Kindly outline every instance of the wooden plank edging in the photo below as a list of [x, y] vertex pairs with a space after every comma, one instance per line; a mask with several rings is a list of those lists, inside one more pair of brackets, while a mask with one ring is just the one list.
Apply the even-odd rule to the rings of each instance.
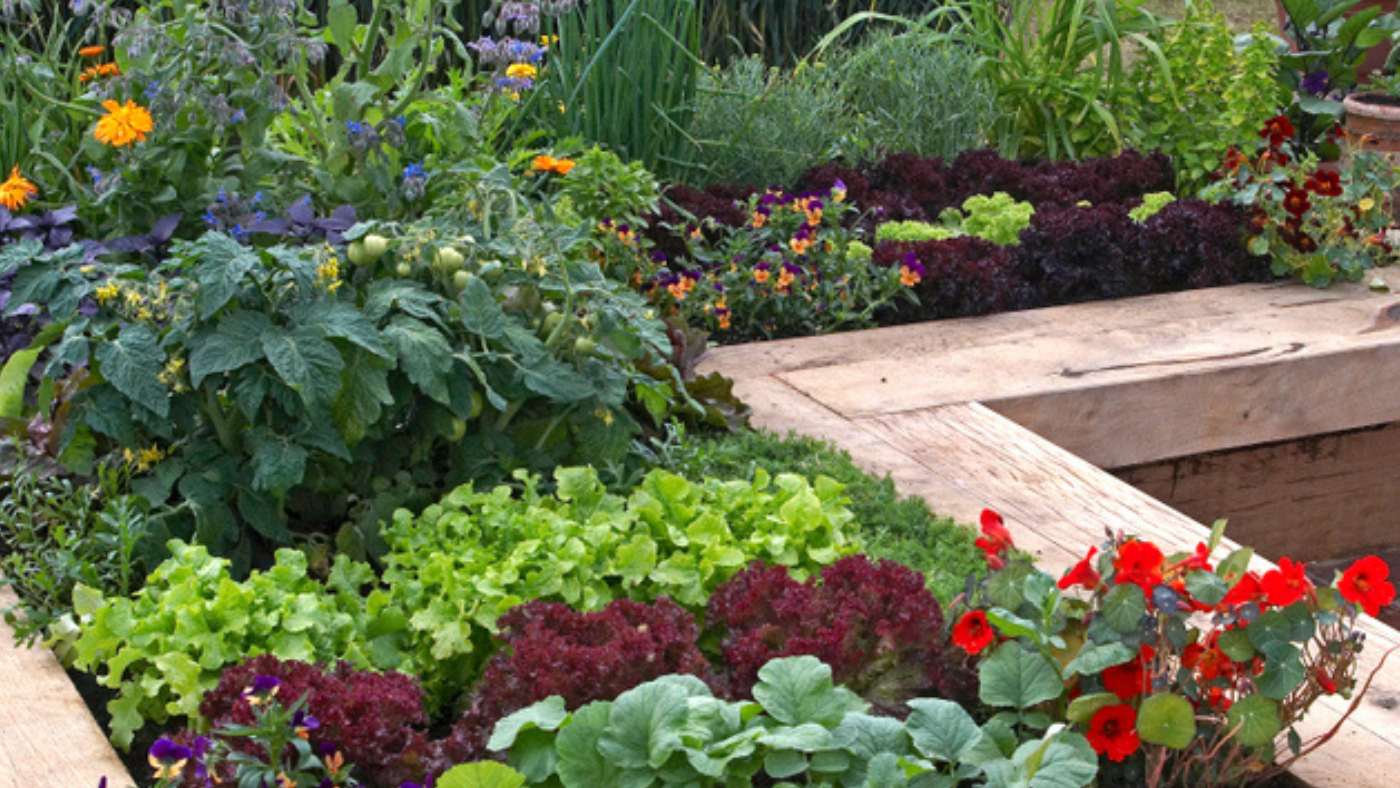
[[[53, 653], [40, 646], [24, 649], [15, 645], [11, 628], [0, 620], [0, 720], [0, 788], [95, 788], [105, 775], [111, 788], [125, 788], [135, 783]], [[0, 588], [0, 609], [16, 603], [11, 588]]]

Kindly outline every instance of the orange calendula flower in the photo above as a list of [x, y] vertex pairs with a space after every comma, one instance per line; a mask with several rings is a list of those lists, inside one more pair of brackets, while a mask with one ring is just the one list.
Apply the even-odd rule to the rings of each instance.
[[98, 57], [105, 53], [107, 47], [100, 45], [90, 45], [82, 47], [78, 51], [79, 56], [86, 58], [93, 58]]
[[11, 211], [16, 211], [24, 207], [29, 199], [38, 195], [38, 189], [33, 183], [21, 175], [19, 167], [15, 164], [7, 180], [0, 182], [0, 205]]
[[149, 112], [143, 107], [130, 100], [122, 105], [113, 100], [104, 100], [101, 105], [108, 113], [98, 121], [94, 131], [94, 137], [99, 141], [114, 147], [122, 147], [145, 140], [147, 134], [153, 130], [153, 120]]
[[534, 79], [538, 74], [538, 70], [534, 65], [527, 63], [512, 63], [506, 70], [506, 77], [513, 79]]
[[79, 77], [80, 82], [86, 83], [96, 78], [116, 76], [120, 75], [120, 67], [115, 63], [104, 63], [95, 66], [89, 67], [83, 70]]
[[566, 175], [575, 168], [576, 162], [567, 158], [557, 158], [542, 154], [535, 157], [532, 161], [531, 170], [537, 172], [546, 172], [561, 175]]

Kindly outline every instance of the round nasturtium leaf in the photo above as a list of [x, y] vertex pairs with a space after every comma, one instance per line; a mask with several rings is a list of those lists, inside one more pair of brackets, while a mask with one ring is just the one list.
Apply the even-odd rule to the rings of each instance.
[[1193, 707], [1184, 697], [1170, 693], [1157, 693], [1142, 701], [1137, 718], [1137, 729], [1142, 740], [1147, 743], [1156, 744], [1179, 750], [1187, 748], [1196, 735], [1196, 725]]
[[1242, 699], [1232, 705], [1227, 715], [1227, 724], [1230, 730], [1238, 729], [1237, 740], [1241, 744], [1248, 747], [1262, 747], [1270, 744], [1282, 727], [1278, 712], [1278, 702], [1255, 693]]

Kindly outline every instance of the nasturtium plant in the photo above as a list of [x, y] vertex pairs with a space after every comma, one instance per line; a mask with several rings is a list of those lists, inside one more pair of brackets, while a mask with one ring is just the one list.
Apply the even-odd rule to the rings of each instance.
[[749, 784], [755, 779], [790, 780], [805, 784], [845, 786], [902, 786], [947, 784], [1081, 786], [1091, 783], [1097, 771], [1093, 752], [1081, 736], [1060, 726], [1022, 742], [998, 721], [979, 727], [966, 710], [946, 699], [911, 700], [908, 720], [871, 715], [860, 697], [833, 682], [830, 668], [812, 656], [775, 659], [762, 668], [752, 701], [728, 701], [715, 697], [705, 684], [692, 676], [667, 675], [625, 692], [612, 701], [597, 701], [569, 714], [556, 696], [500, 720], [489, 743], [532, 783], [572, 788], [596, 785], [678, 783], [702, 786]]
[[[1304, 741], [1293, 727], [1320, 697], [1354, 691], [1360, 642], [1355, 623], [1360, 612], [1374, 613], [1395, 598], [1387, 566], [1374, 555], [1360, 560], [1342, 574], [1335, 588], [1314, 587], [1301, 563], [1282, 557], [1278, 566], [1261, 574], [1248, 570], [1253, 551], [1241, 548], [1214, 562], [1225, 529], [1222, 521], [1193, 552], [1166, 556], [1153, 542], [1117, 535], [1095, 548], [1057, 581], [1032, 567], [1025, 558], [1015, 558], [969, 591], [971, 606], [953, 627], [953, 642], [969, 654], [988, 654], [980, 660], [981, 699], [992, 708], [1009, 707], [992, 718], [1013, 727], [1044, 729], [1067, 723], [1081, 728], [1108, 781], [1138, 781], [1148, 786], [1189, 785], [1228, 786], [1278, 773], [1325, 742], [1325, 737]], [[995, 529], [981, 541], [991, 561], [1004, 562], [998, 547], [1010, 538]]]
[[411, 614], [409, 621], [420, 678], [432, 696], [441, 702], [444, 689], [463, 687], [490, 654], [491, 635], [500, 616], [513, 607], [534, 598], [562, 602], [583, 610], [597, 610], [618, 597], [645, 600], [666, 596], [693, 610], [702, 610], [712, 590], [756, 559], [786, 567], [802, 579], [856, 549], [854, 526], [839, 484], [823, 476], [810, 483], [796, 475], [757, 473], [752, 481], [692, 481], [664, 471], [653, 471], [626, 497], [610, 494], [591, 468], [558, 468], [552, 495], [541, 492], [539, 477], [522, 476], [523, 493], [505, 486], [479, 491], [467, 484], [416, 515], [399, 509], [383, 532], [388, 545], [383, 576], [395, 605]]

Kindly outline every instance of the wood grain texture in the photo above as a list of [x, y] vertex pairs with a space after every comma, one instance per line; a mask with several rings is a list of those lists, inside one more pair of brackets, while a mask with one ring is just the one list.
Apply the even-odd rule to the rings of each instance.
[[[135, 784], [54, 655], [41, 647], [26, 649], [15, 646], [10, 628], [0, 620], [0, 710], [0, 788], [94, 788], [105, 775], [111, 788], [124, 788]], [[0, 589], [0, 609], [16, 602], [10, 588]]]
[[[978, 401], [1100, 466], [1117, 467], [1400, 420], [1400, 298], [1352, 284], [1324, 292], [1287, 285], [1244, 285], [1188, 292], [717, 349], [702, 366], [741, 379], [775, 377], [843, 416], [858, 418]], [[1388, 281], [1400, 286], [1400, 271], [1385, 271]]]
[[1400, 544], [1400, 485], [1394, 484], [1395, 468], [1400, 467], [1400, 423], [1111, 470], [1121, 480], [1201, 522], [1227, 517], [1231, 536], [1271, 556], [1288, 555], [1298, 560], [1313, 561], [1345, 557]]

